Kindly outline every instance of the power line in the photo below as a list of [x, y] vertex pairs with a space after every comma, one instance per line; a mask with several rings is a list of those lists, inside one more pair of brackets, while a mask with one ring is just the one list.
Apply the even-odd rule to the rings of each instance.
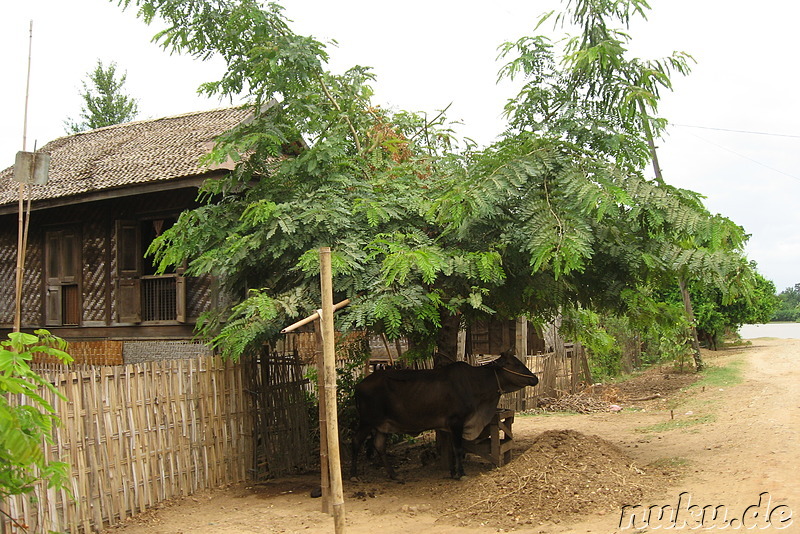
[[694, 137], [728, 152], [773, 171], [793, 179], [800, 181], [800, 177], [794, 175], [780, 170], [770, 166], [750, 157], [724, 146], [694, 134], [690, 134]]
[[783, 134], [766, 132], [753, 131], [723, 128], [681, 124], [671, 123], [672, 126], [680, 127], [701, 129], [719, 131], [748, 134], [760, 135], [777, 137], [796, 138], [800, 138], [800, 135]]

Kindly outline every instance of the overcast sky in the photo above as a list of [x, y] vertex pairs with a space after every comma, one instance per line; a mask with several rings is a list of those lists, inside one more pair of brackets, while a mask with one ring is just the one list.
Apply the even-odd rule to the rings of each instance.
[[[677, 49], [692, 54], [697, 62], [690, 77], [676, 80], [674, 93], [664, 95], [661, 114], [673, 124], [658, 149], [666, 181], [702, 193], [710, 210], [733, 219], [752, 235], [747, 252], [779, 291], [800, 282], [800, 74], [798, 66], [797, 22], [800, 18], [800, 4], [792, 0], [764, 0], [755, 4], [720, 0], [651, 0], [649, 19], [632, 27], [634, 55], [644, 58], [662, 57]], [[374, 67], [378, 104], [433, 113], [451, 104], [449, 117], [463, 122], [460, 133], [488, 145], [503, 128], [502, 105], [514, 93], [510, 84], [497, 85], [496, 47], [503, 42], [531, 34], [540, 14], [559, 5], [556, 0], [511, 0], [491, 3], [468, 0], [407, 0], [398, 4], [359, 0], [283, 0], [295, 32], [312, 35], [323, 41], [335, 39], [340, 45], [330, 50], [334, 72], [356, 64]], [[14, 154], [22, 148], [29, 23], [33, 19], [33, 55], [26, 149], [31, 150], [65, 134], [64, 120], [79, 118], [81, 82], [99, 59], [127, 72], [126, 92], [139, 100], [140, 118], [153, 118], [219, 107], [230, 104], [197, 96], [199, 83], [216, 79], [222, 73], [222, 64], [169, 55], [149, 40], [160, 27], [149, 27], [107, 0], [29, 0], [5, 6], [0, 43], [4, 58], [3, 79], [0, 85], [0, 168], [13, 164]]]

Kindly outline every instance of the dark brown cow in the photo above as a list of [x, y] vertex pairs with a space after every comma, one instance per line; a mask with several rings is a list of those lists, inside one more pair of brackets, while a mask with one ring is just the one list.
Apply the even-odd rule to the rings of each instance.
[[503, 353], [499, 358], [483, 366], [475, 367], [461, 361], [430, 370], [397, 370], [375, 371], [355, 387], [355, 400], [359, 415], [359, 424], [352, 441], [351, 477], [357, 477], [357, 457], [362, 444], [370, 434], [375, 433], [374, 445], [390, 478], [397, 477], [386, 456], [386, 435], [390, 433], [418, 434], [427, 430], [443, 430], [451, 433], [453, 449], [449, 471], [454, 479], [464, 477], [462, 439], [475, 439], [495, 413], [501, 394], [516, 391], [526, 386], [535, 386], [539, 379], [511, 353]]

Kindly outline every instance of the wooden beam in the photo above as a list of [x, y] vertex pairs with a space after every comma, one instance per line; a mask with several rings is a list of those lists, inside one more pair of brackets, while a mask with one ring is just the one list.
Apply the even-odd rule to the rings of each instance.
[[[182, 178], [176, 178], [92, 191], [61, 197], [33, 200], [31, 210], [35, 211], [96, 201], [112, 199], [187, 188], [196, 189], [205, 182], [205, 180], [220, 173], [209, 173], [201, 175]], [[16, 213], [20, 211], [15, 204], [8, 203], [0, 206], [0, 215]]]
[[[288, 333], [298, 328], [318, 319], [320, 317], [319, 310], [311, 315], [294, 323], [291, 325], [281, 330], [280, 333]], [[333, 306], [333, 311], [336, 311], [350, 304], [350, 299], [346, 299], [334, 305]]]

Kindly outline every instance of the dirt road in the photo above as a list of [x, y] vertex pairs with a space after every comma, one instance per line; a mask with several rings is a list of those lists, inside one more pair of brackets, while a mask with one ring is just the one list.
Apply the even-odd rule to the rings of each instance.
[[[347, 533], [354, 534], [425, 532], [441, 534], [484, 533], [512, 530], [526, 534], [643, 532], [658, 527], [678, 530], [728, 526], [730, 531], [750, 526], [800, 533], [800, 508], [800, 469], [800, 340], [755, 339], [751, 346], [706, 353], [710, 366], [723, 371], [709, 373], [707, 379], [689, 388], [675, 388], [676, 382], [687, 378], [667, 372], [650, 371], [642, 382], [641, 391], [664, 392], [660, 398], [646, 401], [626, 401], [623, 394], [618, 402], [624, 410], [583, 415], [557, 415], [517, 417], [514, 436], [520, 455], [544, 430], [574, 430], [586, 436], [597, 435], [634, 464], [656, 475], [648, 490], [638, 511], [616, 505], [575, 515], [553, 516], [508, 527], [508, 521], [459, 521], [442, 502], [463, 489], [464, 493], [494, 470], [473, 460], [467, 463], [468, 479], [459, 482], [446, 479], [437, 467], [411, 467], [401, 472], [406, 484], [387, 482], [377, 468], [367, 473], [361, 483], [345, 483]], [[308, 498], [317, 478], [309, 475], [277, 480], [264, 486], [227, 488], [169, 503], [107, 532], [130, 534], [226, 533], [333, 533], [333, 519], [320, 512], [320, 500]], [[645, 513], [649, 506], [666, 507], [662, 519]], [[742, 379], [737, 381], [731, 369], [738, 370]], [[719, 507], [720, 516], [712, 517], [713, 508]]]

